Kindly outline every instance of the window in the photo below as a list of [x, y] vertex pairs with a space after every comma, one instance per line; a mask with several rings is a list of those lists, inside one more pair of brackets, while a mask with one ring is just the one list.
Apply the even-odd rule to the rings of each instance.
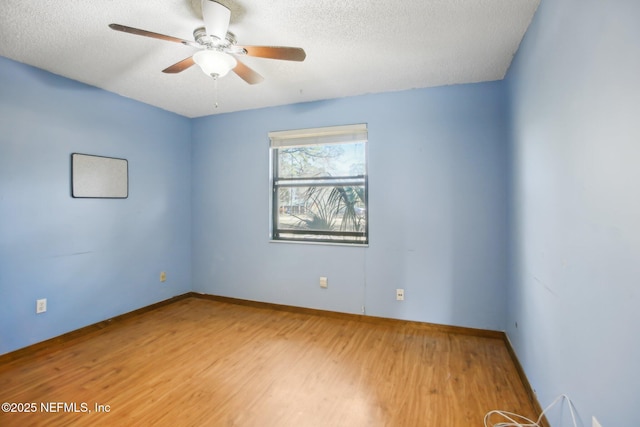
[[367, 124], [274, 132], [269, 133], [271, 145], [272, 195], [272, 240], [361, 244], [368, 244], [367, 134]]

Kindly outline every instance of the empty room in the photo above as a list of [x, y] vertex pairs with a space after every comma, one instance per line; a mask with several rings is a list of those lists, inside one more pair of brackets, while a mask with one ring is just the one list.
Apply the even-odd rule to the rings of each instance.
[[201, 426], [466, 426], [630, 427], [639, 425], [640, 367], [640, 190], [640, 3], [634, 0], [294, 1], [221, 0], [99, 1], [68, 2], [4, 0], [0, 9], [0, 426], [178, 425]]

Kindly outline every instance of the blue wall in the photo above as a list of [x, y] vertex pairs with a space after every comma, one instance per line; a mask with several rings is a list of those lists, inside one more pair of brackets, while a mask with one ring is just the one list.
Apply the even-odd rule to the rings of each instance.
[[[157, 109], [0, 57], [0, 354], [187, 292], [191, 289], [190, 254], [190, 121], [185, 118]], [[126, 158], [129, 162], [129, 198], [116, 200], [96, 199], [73, 199], [70, 195], [70, 155], [75, 152]], [[47, 313], [35, 315], [35, 300], [47, 297], [48, 309]], [[163, 285], [159, 282], [159, 271], [166, 271], [169, 277]]]
[[[199, 118], [193, 121], [192, 223], [193, 287], [196, 292], [359, 314], [363, 305], [369, 315], [499, 330], [504, 329], [507, 271], [507, 195], [508, 151], [505, 90], [499, 82], [372, 95]], [[369, 178], [370, 244], [368, 248], [269, 242], [269, 131], [345, 124], [367, 123], [369, 131]], [[405, 302], [395, 301], [395, 288], [405, 288]], [[328, 276], [329, 289], [319, 288], [319, 276]]]
[[[525, 370], [543, 405], [550, 403], [556, 395], [567, 393], [575, 402], [584, 426], [591, 426], [591, 416], [595, 415], [604, 427], [638, 425], [640, 386], [640, 311], [638, 307], [640, 292], [640, 55], [640, 2], [629, 0], [596, 1], [592, 0], [543, 0], [508, 76], [512, 96], [513, 170], [513, 215], [511, 276], [507, 330]], [[571, 426], [569, 422], [556, 415], [551, 419], [554, 426]]]

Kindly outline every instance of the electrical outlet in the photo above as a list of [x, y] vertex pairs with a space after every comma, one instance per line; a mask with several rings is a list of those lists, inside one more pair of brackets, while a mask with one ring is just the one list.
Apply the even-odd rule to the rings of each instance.
[[403, 301], [404, 299], [404, 289], [396, 289], [396, 300], [399, 301]]
[[328, 281], [327, 277], [320, 277], [319, 282], [320, 287], [323, 288], [327, 288], [328, 286]]
[[601, 425], [595, 417], [596, 416], [592, 416], [592, 427], [602, 427]]
[[47, 299], [38, 299], [36, 302], [36, 313], [38, 314], [46, 312], [47, 308]]
[[166, 280], [166, 272], [161, 272], [160, 275], [160, 280], [161, 282], [165, 282]]

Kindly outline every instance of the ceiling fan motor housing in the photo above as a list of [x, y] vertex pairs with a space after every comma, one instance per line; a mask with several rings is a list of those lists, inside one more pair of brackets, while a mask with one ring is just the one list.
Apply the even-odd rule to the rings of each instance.
[[208, 34], [206, 31], [205, 27], [197, 27], [193, 32], [194, 40], [199, 44], [205, 47], [210, 48], [218, 48], [222, 49], [227, 48], [237, 42], [235, 35], [231, 32], [227, 32], [225, 39], [219, 39], [217, 36]]

